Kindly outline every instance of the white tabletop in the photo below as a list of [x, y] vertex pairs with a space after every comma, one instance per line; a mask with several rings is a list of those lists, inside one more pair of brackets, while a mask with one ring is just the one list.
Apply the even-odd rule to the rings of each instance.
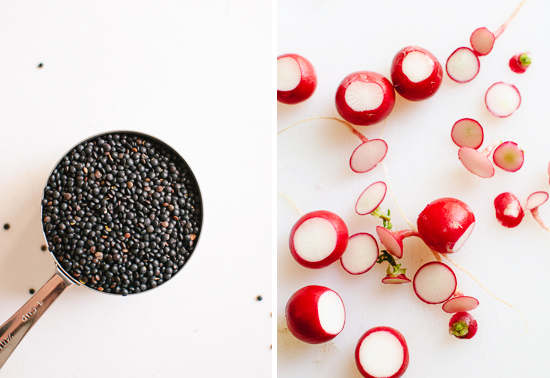
[[[471, 83], [459, 84], [451, 81], [445, 73], [441, 88], [433, 98], [415, 104], [397, 96], [394, 110], [385, 123], [357, 129], [369, 138], [383, 137], [390, 149], [382, 165], [363, 175], [351, 171], [347, 161], [360, 140], [338, 122], [327, 120], [303, 122], [278, 135], [277, 229], [278, 295], [277, 299], [278, 357], [277, 369], [279, 377], [360, 377], [354, 362], [354, 350], [359, 337], [371, 327], [386, 325], [398, 329], [408, 342], [411, 357], [406, 377], [490, 377], [545, 376], [550, 330], [547, 325], [550, 307], [546, 301], [550, 280], [545, 272], [550, 263], [550, 234], [538, 225], [528, 212], [518, 228], [506, 229], [496, 221], [493, 200], [499, 194], [510, 190], [524, 203], [528, 195], [539, 190], [550, 191], [547, 169], [550, 159], [547, 90], [550, 86], [548, 39], [550, 32], [546, 18], [550, 11], [548, 2], [528, 0], [506, 30], [496, 41], [493, 51], [481, 59], [481, 71]], [[495, 31], [519, 4], [519, 0], [489, 1], [470, 0], [454, 3], [430, 0], [408, 1], [301, 1], [279, 0], [278, 5], [277, 54], [297, 53], [310, 60], [317, 70], [318, 88], [310, 99], [299, 105], [278, 105], [278, 130], [314, 117], [339, 117], [334, 104], [336, 89], [342, 78], [355, 71], [366, 70], [379, 72], [389, 78], [391, 61], [398, 50], [409, 45], [418, 45], [431, 51], [443, 65], [456, 48], [468, 45], [472, 30], [483, 26]], [[288, 240], [290, 229], [302, 213], [323, 209], [335, 212], [347, 223], [350, 233], [367, 232], [375, 235], [375, 227], [382, 223], [373, 217], [356, 215], [354, 206], [359, 194], [370, 184], [379, 180], [389, 183], [405, 216], [414, 226], [418, 215], [429, 202], [442, 197], [457, 197], [473, 208], [476, 219], [475, 229], [461, 250], [449, 257], [474, 276], [480, 283], [445, 259], [455, 272], [461, 291], [479, 299], [480, 307], [470, 312], [479, 322], [478, 334], [472, 340], [459, 340], [446, 333], [450, 315], [442, 311], [440, 305], [428, 305], [417, 299], [410, 285], [384, 285], [379, 281], [385, 276], [384, 267], [378, 265], [364, 275], [352, 276], [345, 272], [338, 262], [322, 270], [309, 270], [297, 264], [289, 253]], [[309, 284], [324, 285], [337, 291], [343, 299], [347, 312], [346, 325], [341, 334], [326, 344], [309, 345], [296, 340], [285, 327], [284, 308], [289, 297], [298, 289]], [[465, 117], [477, 119], [485, 129], [485, 146], [500, 139], [515, 141], [525, 152], [525, 164], [518, 172], [509, 173], [497, 168], [493, 178], [482, 179], [466, 171], [457, 158], [458, 147], [453, 144], [449, 133], [454, 122]], [[489, 114], [484, 104], [484, 95], [490, 84], [503, 80], [517, 86], [523, 96], [520, 108], [510, 118], [498, 119]], [[405, 256], [402, 261], [411, 279], [422, 263], [433, 259], [428, 249], [418, 238], [405, 240]], [[533, 64], [524, 75], [515, 74], [508, 68], [508, 61], [515, 53], [530, 51], [533, 55]], [[401, 229], [409, 227], [389, 191], [381, 207], [392, 210], [394, 228]], [[541, 217], [550, 225], [550, 207], [548, 203], [540, 208]]]
[[[271, 41], [271, 2], [246, 0], [235, 2], [219, 1], [197, 2], [166, 1], [162, 2], [108, 1], [80, 2], [52, 1], [2, 2], [0, 10], [0, 319], [7, 319], [30, 298], [29, 289], [38, 290], [55, 270], [51, 253], [41, 251], [43, 240], [39, 207], [44, 183], [57, 160], [75, 143], [96, 133], [113, 130], [134, 130], [150, 134], [170, 144], [187, 160], [198, 180], [204, 200], [204, 223], [198, 248], [182, 272], [154, 291], [123, 297], [100, 294], [81, 287], [69, 287], [35, 325], [2, 368], [1, 377], [271, 377], [272, 344], [271, 245], [271, 157], [273, 93], [271, 89], [272, 46]], [[1, 228], [9, 222], [9, 231]]]

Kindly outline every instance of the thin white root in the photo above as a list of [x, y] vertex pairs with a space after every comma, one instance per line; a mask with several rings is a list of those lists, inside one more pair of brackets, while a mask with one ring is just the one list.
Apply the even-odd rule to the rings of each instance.
[[276, 192], [280, 195], [290, 203], [295, 209], [299, 214], [301, 217], [303, 214], [303, 213], [298, 207], [295, 203], [294, 201], [293, 201], [287, 196], [279, 191]]
[[384, 162], [382, 162], [383, 169], [385, 174], [388, 188], [389, 188], [395, 203], [401, 215], [407, 223], [411, 228], [413, 230], [417, 233], [417, 230], [407, 218], [404, 214], [404, 213], [399, 204], [394, 193], [391, 185], [390, 182], [386, 167]]

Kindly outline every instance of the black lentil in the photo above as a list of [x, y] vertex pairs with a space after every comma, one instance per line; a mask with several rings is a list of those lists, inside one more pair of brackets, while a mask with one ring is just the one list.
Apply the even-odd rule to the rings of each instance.
[[102, 135], [81, 143], [64, 156], [52, 173], [45, 188], [42, 202], [43, 224], [48, 244], [47, 249], [51, 251], [62, 268], [76, 280], [87, 286], [100, 291], [124, 295], [145, 291], [158, 286], [170, 279], [182, 268], [193, 252], [202, 222], [202, 204], [197, 183], [187, 165], [175, 152], [153, 139], [132, 133], [111, 133]]
[[260, 295], [259, 295], [256, 297], [257, 301], [262, 301], [263, 297]]
[[9, 223], [5, 223], [7, 224], [4, 224], [3, 228], [6, 230], [8, 230], [10, 228], [10, 224]]
[[29, 288], [29, 294], [33, 295], [34, 293], [35, 295], [35, 289], [31, 288], [30, 290]]
[[43, 63], [39, 63], [38, 66], [38, 68], [42, 68], [43, 67]]

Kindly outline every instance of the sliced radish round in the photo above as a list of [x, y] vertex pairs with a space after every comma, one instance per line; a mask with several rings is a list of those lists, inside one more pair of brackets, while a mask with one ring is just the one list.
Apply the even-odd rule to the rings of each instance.
[[295, 260], [304, 267], [316, 269], [325, 267], [333, 263], [339, 259], [346, 249], [348, 242], [348, 230], [343, 220], [337, 215], [328, 211], [321, 210], [308, 213], [301, 217], [292, 228], [289, 240], [290, 251]]
[[418, 234], [412, 230], [408, 230], [392, 231], [380, 226], [377, 226], [376, 229], [377, 234], [381, 242], [389, 253], [397, 258], [402, 258], [403, 254], [403, 239], [412, 236], [418, 236]]
[[350, 166], [353, 171], [359, 173], [364, 173], [371, 170], [386, 157], [388, 147], [386, 142], [380, 139], [372, 139], [364, 142], [355, 149], [350, 158]]
[[376, 263], [379, 253], [378, 244], [373, 236], [367, 233], [360, 233], [349, 236], [348, 245], [344, 253], [340, 259], [342, 267], [349, 273], [353, 275], [357, 275], [362, 274], [370, 270]]
[[412, 281], [403, 274], [400, 274], [396, 276], [387, 276], [380, 281], [385, 284], [398, 284], [409, 283]]
[[406, 341], [402, 334], [397, 330], [390, 327], [374, 327], [366, 332], [359, 340], [355, 352], [355, 356], [356, 364], [361, 375], [367, 378], [397, 378], [402, 376], [405, 372], [408, 366], [409, 360], [409, 353]]
[[521, 74], [523, 73], [529, 68], [532, 61], [532, 57], [531, 57], [530, 53], [520, 53], [522, 54], [517, 54], [512, 57], [509, 62], [509, 66], [512, 71], [516, 73]]
[[456, 312], [451, 318], [449, 322], [449, 333], [454, 336], [460, 339], [471, 339], [477, 332], [478, 327], [477, 322], [472, 315], [467, 312]]
[[420, 214], [417, 220], [418, 233], [426, 245], [437, 252], [444, 253], [452, 253], [459, 250], [472, 232], [475, 225], [475, 217], [470, 207], [460, 200], [453, 198], [441, 198], [430, 203]]
[[384, 199], [386, 194], [387, 188], [386, 184], [382, 181], [378, 181], [368, 186], [362, 193], [359, 197], [356, 204], [355, 209], [358, 215], [365, 215], [369, 214], [378, 208]]
[[495, 170], [493, 165], [489, 159], [482, 153], [472, 148], [466, 147], [461, 147], [458, 152], [458, 156], [461, 162], [468, 171], [482, 178], [489, 178], [494, 176]]
[[413, 287], [416, 294], [423, 302], [430, 304], [436, 304], [445, 302], [450, 298], [456, 290], [457, 282], [456, 277], [452, 269], [443, 263], [435, 261], [423, 265], [416, 273], [413, 279]]
[[513, 85], [502, 82], [497, 82], [488, 89], [485, 96], [485, 103], [489, 112], [496, 117], [503, 118], [510, 116], [518, 109], [521, 103], [521, 96], [519, 90]]
[[289, 104], [296, 104], [305, 101], [313, 95], [317, 85], [317, 79], [316, 72], [312, 64], [305, 58], [296, 54], [286, 54], [277, 57], [277, 100], [282, 103]]
[[528, 197], [526, 205], [526, 209], [530, 211], [536, 208], [537, 208], [543, 204], [549, 199], [549, 194], [546, 192], [542, 191], [538, 191], [533, 193]]
[[335, 101], [337, 110], [341, 117], [352, 124], [359, 125], [371, 125], [379, 122], [386, 118], [392, 111], [395, 103], [395, 94], [393, 86], [388, 79], [378, 73], [367, 71], [360, 71], [348, 75], [340, 84], [336, 93]]
[[446, 71], [449, 77], [454, 81], [460, 83], [465, 83], [474, 79], [478, 74], [480, 67], [480, 63], [478, 57], [470, 48], [464, 47], [460, 47], [453, 52], [449, 57], [446, 63]]
[[477, 55], [482, 56], [489, 54], [493, 47], [495, 40], [495, 35], [485, 27], [482, 27], [475, 30], [472, 34], [470, 38], [470, 43], [474, 51]]
[[441, 65], [435, 56], [425, 49], [417, 46], [409, 46], [400, 50], [395, 56], [392, 62], [391, 69], [391, 77], [395, 90], [403, 97], [412, 101], [418, 101], [426, 99], [434, 95], [439, 88], [442, 82], [443, 71]]
[[500, 224], [508, 228], [514, 228], [520, 224], [524, 216], [524, 212], [522, 207], [519, 201], [515, 195], [509, 192], [505, 192], [500, 194], [495, 198], [494, 203], [496, 213], [496, 217]]
[[495, 164], [500, 168], [506, 171], [511, 172], [515, 172], [520, 169], [523, 165], [524, 161], [524, 152], [518, 146], [515, 142], [508, 141], [501, 144], [494, 150], [493, 155], [493, 160]]
[[304, 342], [312, 344], [317, 344], [326, 342], [332, 339], [340, 333], [344, 327], [346, 314], [343, 302], [341, 298], [335, 291], [323, 286], [311, 285], [303, 288], [294, 293], [287, 303], [285, 311], [287, 325], [291, 333], [298, 339]]
[[478, 149], [482, 145], [484, 138], [484, 132], [482, 127], [477, 121], [470, 118], [464, 118], [457, 121], [453, 126], [451, 132], [451, 136], [453, 141], [457, 146], [462, 147], [468, 147], [474, 149]]
[[442, 307], [443, 311], [448, 313], [452, 313], [470, 311], [478, 307], [480, 302], [475, 298], [470, 296], [458, 295], [460, 296], [454, 296], [450, 299], [445, 302]]

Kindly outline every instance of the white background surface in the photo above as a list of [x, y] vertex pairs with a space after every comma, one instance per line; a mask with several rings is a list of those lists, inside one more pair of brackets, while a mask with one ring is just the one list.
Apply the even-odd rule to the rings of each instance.
[[43, 186], [53, 166], [68, 149], [81, 140], [99, 132], [122, 129], [146, 132], [170, 144], [187, 160], [198, 180], [203, 195], [205, 216], [200, 243], [184, 270], [156, 290], [126, 298], [101, 294], [73, 286], [55, 302], [16, 349], [0, 373], [1, 377], [271, 377], [271, 228], [271, 155], [273, 94], [271, 90], [272, 38], [271, 27], [272, 7], [270, 1], [195, 1], [2, 2], [0, 11], [0, 225], [11, 223], [9, 231], [0, 228], [0, 319], [6, 319], [30, 298], [29, 288], [39, 289], [55, 270], [52, 255], [39, 249], [44, 243], [39, 210]]
[[[528, 213], [516, 229], [505, 229], [495, 220], [493, 200], [500, 192], [511, 191], [524, 203], [529, 194], [538, 190], [550, 191], [547, 167], [550, 160], [547, 91], [550, 85], [548, 38], [550, 31], [546, 18], [550, 11], [548, 2], [528, 0], [508, 28], [497, 40], [491, 54], [481, 58], [481, 71], [474, 81], [464, 85], [453, 82], [444, 74], [442, 87], [433, 98], [419, 103], [408, 102], [397, 95], [395, 108], [385, 124], [357, 128], [369, 138], [383, 137], [390, 147], [385, 162], [391, 186], [406, 217], [414, 224], [418, 215], [428, 203], [438, 198], [449, 196], [461, 199], [473, 209], [477, 222], [473, 233], [461, 250], [450, 257], [474, 275], [490, 292], [517, 308], [528, 322], [529, 330], [518, 312], [492, 297], [469, 276], [452, 265], [462, 292], [479, 298], [481, 305], [471, 313], [479, 322], [479, 332], [472, 340], [459, 340], [447, 334], [449, 316], [437, 305], [427, 305], [416, 298], [411, 285], [382, 285], [385, 267], [378, 265], [365, 275], [351, 276], [343, 270], [338, 262], [322, 270], [307, 270], [293, 261], [288, 248], [288, 235], [300, 213], [282, 196], [278, 196], [277, 207], [278, 286], [277, 311], [279, 377], [360, 377], [353, 358], [356, 341], [369, 328], [381, 325], [391, 326], [401, 331], [409, 344], [410, 362], [405, 377], [487, 377], [548, 376], [546, 364], [549, 336], [547, 295], [550, 283], [546, 270], [550, 262], [550, 234], [541, 228]], [[308, 58], [317, 69], [318, 87], [313, 97], [298, 106], [278, 105], [278, 131], [302, 120], [321, 116], [338, 117], [334, 104], [335, 89], [345, 76], [358, 70], [373, 70], [390, 78], [390, 64], [396, 52], [407, 45], [419, 45], [431, 51], [444, 65], [447, 58], [457, 47], [469, 45], [471, 31], [483, 26], [495, 31], [519, 4], [519, 0], [491, 1], [467, 0], [457, 3], [428, 0], [410, 1], [301, 1], [279, 0], [277, 54], [296, 53]], [[338, 122], [316, 120], [300, 124], [278, 135], [278, 191], [289, 197], [303, 213], [323, 209], [338, 213], [346, 222], [351, 234], [364, 231], [374, 234], [379, 221], [371, 216], [361, 217], [354, 212], [354, 205], [359, 195], [371, 182], [387, 180], [381, 164], [369, 173], [358, 174], [351, 171], [347, 161], [360, 140]], [[348, 313], [344, 331], [328, 344], [308, 345], [298, 341], [285, 329], [284, 308], [287, 300], [297, 289], [310, 284], [324, 285], [336, 290], [342, 297]], [[481, 179], [466, 171], [457, 158], [458, 149], [450, 139], [452, 123], [465, 116], [477, 119], [485, 129], [484, 147], [498, 139], [516, 141], [525, 151], [525, 164], [517, 173], [507, 173], [497, 168], [493, 179]], [[489, 115], [483, 101], [486, 89], [498, 80], [515, 84], [521, 92], [523, 101], [518, 111], [505, 120]], [[405, 240], [405, 256], [402, 261], [411, 280], [419, 266], [433, 258], [426, 247], [416, 238]], [[508, 61], [515, 53], [532, 51], [534, 62], [524, 75], [513, 74], [508, 67]], [[392, 211], [394, 228], [408, 228], [389, 191], [382, 205]], [[540, 208], [541, 217], [550, 223], [550, 203]]]

